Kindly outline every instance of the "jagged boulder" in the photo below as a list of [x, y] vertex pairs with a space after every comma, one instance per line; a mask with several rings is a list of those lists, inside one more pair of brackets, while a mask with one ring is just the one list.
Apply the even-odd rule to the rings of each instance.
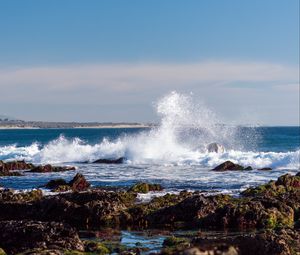
[[45, 187], [49, 189], [51, 189], [52, 192], [57, 192], [74, 191], [78, 192], [87, 190], [90, 186], [90, 184], [85, 178], [82, 174], [77, 173], [74, 177], [70, 182], [66, 182], [65, 180], [60, 178], [58, 179], [50, 180], [46, 185], [42, 186]]
[[18, 161], [13, 161], [5, 162], [1, 160], [0, 161], [0, 172], [3, 171], [20, 170], [25, 170], [34, 168], [34, 165], [30, 163], [26, 163], [26, 162], [22, 160]]
[[29, 221], [21, 220], [23, 221], [0, 221], [0, 246], [9, 254], [14, 254], [34, 249], [48, 249], [71, 250], [84, 251], [84, 247], [82, 242], [79, 238], [76, 230], [63, 223], [51, 222]]
[[74, 192], [75, 191], [82, 191], [87, 190], [90, 186], [90, 184], [85, 178], [82, 174], [77, 173], [75, 176], [68, 184]]

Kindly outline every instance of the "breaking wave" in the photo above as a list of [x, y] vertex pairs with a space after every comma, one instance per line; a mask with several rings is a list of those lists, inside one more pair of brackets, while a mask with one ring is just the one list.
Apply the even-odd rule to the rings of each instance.
[[[113, 140], [105, 138], [97, 144], [89, 144], [79, 138], [69, 139], [62, 136], [54, 140], [43, 146], [36, 143], [29, 146], [19, 147], [15, 145], [5, 146], [0, 147], [0, 160], [24, 159], [36, 163], [64, 163], [90, 161], [91, 162], [100, 158], [114, 158], [125, 157], [128, 164], [179, 164], [197, 165], [210, 168], [227, 160], [247, 166], [250, 165], [255, 168], [269, 167], [276, 168], [299, 169], [299, 164], [300, 150], [285, 152], [263, 152], [255, 150], [256, 142], [260, 138], [255, 129], [248, 128], [246, 132], [243, 128], [234, 126], [219, 124], [223, 122], [210, 110], [203, 104], [193, 102], [192, 95], [185, 95], [174, 92], [162, 98], [157, 104], [157, 113], [161, 117], [161, 121], [159, 125], [149, 130], [138, 133], [134, 135], [125, 135]], [[212, 142], [222, 144], [227, 150], [222, 153], [208, 152], [205, 147]]]

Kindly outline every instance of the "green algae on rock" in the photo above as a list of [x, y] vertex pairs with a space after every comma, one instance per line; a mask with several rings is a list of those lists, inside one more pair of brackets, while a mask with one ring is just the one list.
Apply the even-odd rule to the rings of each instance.
[[157, 184], [142, 183], [138, 183], [130, 187], [128, 191], [130, 192], [143, 193], [147, 193], [151, 191], [162, 191], [163, 189], [163, 187], [161, 185]]

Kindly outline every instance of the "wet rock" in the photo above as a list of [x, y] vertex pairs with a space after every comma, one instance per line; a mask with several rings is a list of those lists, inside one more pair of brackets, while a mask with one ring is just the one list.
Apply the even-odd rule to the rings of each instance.
[[214, 213], [217, 208], [222, 206], [228, 202], [230, 198], [229, 196], [220, 195], [208, 197], [201, 195], [193, 195], [184, 199], [180, 202], [170, 206], [161, 208], [160, 209], [150, 213], [145, 217], [149, 225], [158, 226], [171, 226], [177, 228], [196, 226], [200, 225], [201, 220], [209, 215]]
[[25, 170], [34, 168], [34, 165], [30, 163], [26, 163], [26, 162], [22, 160], [23, 161], [14, 161], [4, 162], [0, 160], [0, 172], [3, 171], [20, 170]]
[[15, 170], [26, 170], [34, 168], [34, 165], [29, 163], [27, 163], [24, 161], [16, 161], [4, 162], [0, 160], [0, 176], [22, 176], [22, 174], [18, 172], [14, 171]]
[[54, 190], [58, 188], [59, 186], [68, 185], [66, 181], [64, 179], [60, 178], [58, 179], [50, 180], [47, 184], [42, 187], [44, 187], [48, 189]]
[[55, 166], [48, 164], [47, 165], [43, 165], [37, 166], [30, 170], [30, 172], [41, 173], [53, 172], [57, 172], [70, 171], [75, 170], [75, 167], [63, 166]]
[[49, 189], [51, 189], [52, 192], [61, 192], [70, 191], [70, 190], [78, 192], [87, 190], [90, 186], [90, 184], [85, 178], [82, 174], [77, 173], [73, 179], [69, 182], [68, 183], [63, 179], [59, 178], [61, 179], [50, 180], [46, 185], [42, 186], [45, 187]]
[[[166, 225], [174, 223], [173, 214], [164, 211], [169, 209], [167, 208], [172, 208], [185, 199], [194, 195], [192, 192], [184, 191], [177, 195], [175, 194], [167, 194], [161, 197], [156, 197], [152, 199], [149, 203], [144, 204], [140, 204], [132, 206], [127, 210], [123, 211], [122, 215], [121, 220], [125, 226], [140, 227], [144, 228], [147, 227], [152, 227], [162, 225]], [[179, 214], [178, 217], [182, 217]], [[188, 209], [185, 210], [188, 211]]]
[[225, 152], [225, 149], [223, 145], [216, 143], [209, 143], [211, 144], [207, 145], [207, 150], [208, 152], [223, 153]]
[[226, 255], [238, 255], [240, 254], [237, 249], [233, 246], [230, 246], [221, 244], [221, 245], [209, 248], [204, 249], [195, 247], [187, 249], [182, 252], [183, 255], [221, 255], [219, 254]]
[[82, 191], [87, 190], [90, 186], [90, 184], [85, 178], [82, 174], [77, 173], [74, 178], [70, 181], [68, 185], [70, 186], [73, 191]]
[[264, 171], [269, 171], [273, 169], [269, 167], [263, 167], [265, 168], [261, 168], [257, 170]]
[[147, 193], [151, 191], [162, 191], [163, 189], [163, 187], [159, 184], [140, 183], [136, 183], [136, 184], [131, 187], [130, 187], [128, 191], [130, 192], [143, 193]]
[[242, 195], [247, 196], [259, 196], [276, 197], [280, 197], [283, 195], [295, 195], [299, 194], [300, 190], [300, 176], [295, 175], [295, 176], [288, 174], [284, 174], [286, 175], [281, 176], [276, 180], [278, 181], [270, 181], [269, 183], [261, 185], [257, 187], [251, 188], [249, 188], [243, 192], [242, 191]]
[[173, 236], [166, 238], [163, 242], [163, 246], [165, 246], [166, 248], [166, 246], [170, 247], [179, 245], [188, 243], [188, 240], [185, 238], [183, 238]]
[[252, 167], [249, 166], [247, 167], [246, 168], [238, 164], [236, 164], [230, 161], [227, 161], [223, 163], [214, 168], [213, 171], [219, 171], [236, 170], [252, 170]]
[[113, 159], [99, 159], [94, 161], [93, 163], [106, 164], [120, 164], [124, 163], [125, 159], [124, 157], [119, 157], [121, 158]]
[[289, 174], [285, 174], [285, 175], [279, 177], [275, 184], [275, 185], [280, 186], [278, 185], [282, 185], [287, 189], [300, 189], [300, 176], [293, 176]]
[[[213, 250], [217, 247], [235, 247], [235, 250], [239, 252], [234, 254], [251, 255], [255, 254], [258, 255], [264, 255], [268, 254], [277, 255], [286, 255], [297, 254], [300, 250], [300, 237], [299, 232], [288, 229], [282, 229], [277, 231], [265, 231], [258, 233], [247, 233], [243, 234], [239, 233], [237, 234], [225, 235], [218, 238], [212, 237], [197, 237], [192, 240], [192, 245], [203, 251], [204, 250]], [[214, 254], [224, 254], [222, 253], [211, 253]]]
[[83, 244], [79, 238], [76, 230], [62, 223], [52, 222], [28, 221], [0, 221], [0, 246], [9, 254], [14, 254], [33, 249], [49, 249], [70, 250], [74, 250], [83, 251], [84, 249]]
[[20, 173], [15, 171], [0, 171], [0, 177], [3, 176], [24, 176]]
[[281, 227], [292, 227], [294, 223], [294, 210], [289, 206], [275, 199], [266, 199], [261, 198], [257, 199], [237, 199], [235, 202], [234, 200], [223, 206], [217, 208], [214, 212], [209, 214], [205, 217], [200, 220], [200, 225], [204, 227], [212, 227], [219, 229], [233, 228], [238, 229], [251, 229], [255, 228], [258, 229], [269, 228], [271, 229]]
[[23, 203], [35, 201], [40, 200], [42, 199], [43, 195], [42, 191], [38, 189], [27, 192], [15, 192], [14, 190], [10, 189], [2, 189], [4, 190], [0, 190], [0, 203], [7, 202], [14, 202]]
[[115, 192], [109, 192], [101, 190], [90, 190], [85, 192], [64, 193], [51, 196], [45, 196], [38, 200], [32, 200], [28, 202], [12, 201], [0, 201], [0, 220], [13, 220], [28, 219], [46, 221], [62, 221], [80, 229], [98, 228], [108, 226], [118, 226], [120, 223], [120, 215], [123, 210], [127, 209], [128, 206], [132, 206], [136, 197], [135, 193]]
[[86, 241], [84, 244], [86, 253], [87, 252], [90, 252], [101, 255], [104, 254], [110, 254], [110, 250], [102, 243], [100, 242], [90, 241]]

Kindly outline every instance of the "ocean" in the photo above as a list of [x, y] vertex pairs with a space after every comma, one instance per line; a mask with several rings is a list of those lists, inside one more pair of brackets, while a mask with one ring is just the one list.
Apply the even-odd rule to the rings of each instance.
[[[215, 114], [204, 106], [196, 104], [188, 97], [173, 93], [159, 102], [157, 106], [157, 112], [160, 118], [159, 125], [150, 128], [78, 129], [18, 129], [0, 130], [0, 160], [8, 161], [15, 160], [23, 160], [37, 164], [71, 165], [76, 167], [76, 172], [82, 173], [93, 186], [105, 186], [128, 187], [137, 182], [142, 181], [161, 184], [165, 188], [165, 192], [177, 192], [181, 190], [199, 190], [207, 193], [220, 193], [237, 194], [248, 187], [264, 183], [276, 178], [285, 173], [295, 173], [299, 171], [300, 165], [300, 127], [270, 127], [223, 125]], [[55, 178], [64, 178], [69, 181], [75, 175], [74, 171], [58, 173], [27, 173], [20, 177], [0, 177], [0, 185], [20, 190], [36, 188]], [[247, 171], [240, 171], [216, 172], [210, 170], [227, 159], [244, 166], [251, 166], [255, 170]], [[125, 156], [125, 163], [116, 165], [97, 164], [91, 163], [99, 158], [114, 159]], [[221, 153], [207, 152], [207, 145], [215, 141], [225, 147], [225, 151]], [[262, 171], [257, 169], [271, 167], [272, 171]], [[144, 195], [141, 199], [148, 199], [151, 193]]]
[[[159, 127], [150, 129], [123, 128], [117, 129], [20, 129], [0, 130], [0, 160], [8, 161], [13, 160], [24, 160], [38, 164], [73, 165], [77, 168], [76, 172], [80, 172], [95, 186], [110, 186], [127, 187], [139, 181], [144, 181], [162, 184], [166, 188], [166, 192], [174, 192], [185, 189], [235, 194], [248, 187], [274, 179], [285, 173], [296, 173], [299, 169], [300, 127], [235, 127], [238, 138], [243, 134], [250, 134], [258, 140], [255, 146], [251, 143], [249, 148], [228, 149], [223, 153], [206, 152], [204, 148], [195, 145], [196, 135], [201, 136], [199, 130], [188, 130], [186, 134], [176, 134], [178, 138], [184, 137], [183, 141], [176, 139], [175, 134], [171, 134], [167, 137], [163, 135]], [[32, 189], [44, 184], [50, 179], [59, 178], [71, 179], [76, 174], [72, 171], [60, 173], [35, 174], [29, 173], [22, 177], [1, 177], [0, 182], [1, 186], [17, 189]], [[230, 160], [245, 166], [251, 165], [256, 170], [248, 171], [233, 171], [218, 173], [210, 170], [226, 160]], [[101, 158], [117, 158], [126, 157], [125, 163], [120, 165], [93, 164], [92, 161]], [[271, 167], [272, 171], [260, 171], [256, 168]], [[189, 140], [187, 136], [193, 136]]]

